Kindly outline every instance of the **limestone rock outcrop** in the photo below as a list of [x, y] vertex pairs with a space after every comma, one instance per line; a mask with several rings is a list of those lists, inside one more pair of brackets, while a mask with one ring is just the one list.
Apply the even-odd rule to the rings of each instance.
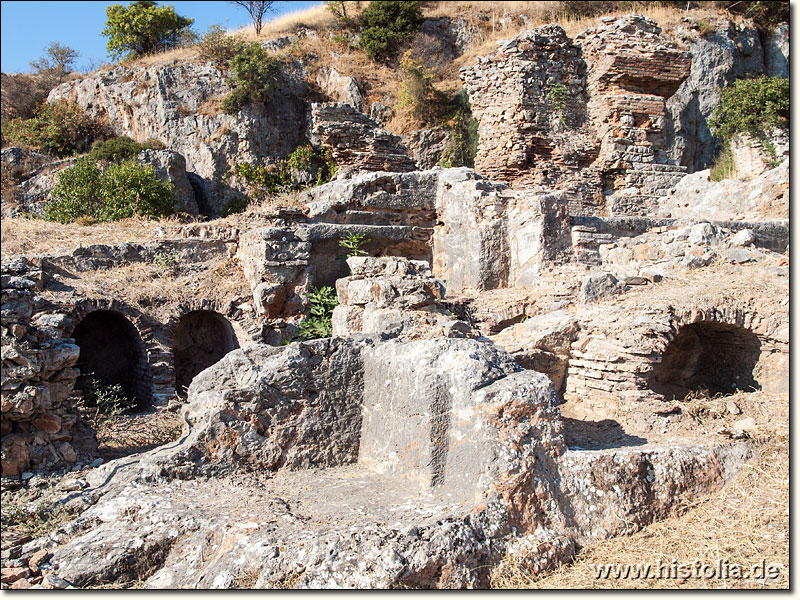
[[747, 22], [738, 25], [728, 20], [712, 20], [713, 30], [700, 35], [695, 22], [687, 18], [672, 31], [673, 38], [687, 47], [692, 57], [690, 75], [666, 104], [669, 114], [667, 134], [670, 158], [678, 164], [687, 166], [690, 173], [709, 168], [720, 150], [718, 140], [712, 135], [707, 122], [720, 99], [723, 88], [739, 78], [763, 75], [789, 77], [785, 65], [789, 64], [788, 27], [779, 25], [766, 39], [766, 48], [762, 46], [761, 38], [755, 26]]
[[337, 178], [368, 171], [381, 171], [404, 172], [415, 170], [415, 165], [409, 156], [399, 137], [380, 128], [376, 122], [346, 103], [311, 103], [308, 127], [308, 137], [312, 144], [323, 147], [329, 150], [337, 166]]
[[304, 68], [296, 60], [280, 63], [275, 85], [270, 86], [269, 96], [264, 103], [247, 105], [235, 116], [223, 114], [219, 105], [229, 90], [221, 73], [211, 65], [186, 62], [138, 67], [119, 66], [109, 71], [99, 71], [82, 79], [64, 83], [52, 90], [49, 96], [50, 102], [63, 98], [75, 102], [91, 116], [106, 120], [117, 135], [126, 135], [140, 142], [153, 138], [185, 157], [188, 171], [197, 175], [197, 188], [211, 216], [222, 214], [227, 202], [242, 195], [225, 184], [225, 176], [234, 163], [243, 162], [261, 164], [273, 162], [288, 155], [301, 143], [304, 136], [307, 87]]
[[672, 192], [661, 205], [660, 216], [670, 216], [679, 218], [714, 219], [724, 215], [733, 220], [789, 219], [789, 161], [785, 160], [780, 166], [769, 170], [748, 181], [736, 179], [727, 179], [717, 182], [712, 181], [708, 169], [688, 175], [677, 184]]

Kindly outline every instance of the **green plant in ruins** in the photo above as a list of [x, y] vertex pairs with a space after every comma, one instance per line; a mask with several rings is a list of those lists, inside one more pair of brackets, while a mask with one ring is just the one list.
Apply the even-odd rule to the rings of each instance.
[[561, 123], [564, 124], [564, 113], [569, 95], [568, 89], [562, 84], [557, 82], [550, 85], [547, 94], [548, 100], [555, 110]]
[[348, 250], [347, 257], [362, 256], [366, 255], [367, 253], [362, 247], [371, 241], [371, 240], [367, 238], [365, 234], [360, 234], [350, 231], [349, 231], [340, 239], [339, 246]]
[[330, 286], [324, 286], [320, 289], [312, 288], [307, 294], [307, 298], [309, 306], [310, 317], [303, 321], [298, 328], [298, 336], [303, 340], [307, 340], [328, 337], [332, 336], [332, 316], [334, 308], [338, 305], [338, 300], [334, 288]]

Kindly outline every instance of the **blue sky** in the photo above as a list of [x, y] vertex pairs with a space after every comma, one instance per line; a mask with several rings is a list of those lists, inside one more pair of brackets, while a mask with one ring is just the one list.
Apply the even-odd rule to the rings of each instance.
[[[83, 1], [19, 1], [3, 0], [0, 4], [0, 52], [1, 71], [8, 73], [31, 71], [29, 63], [45, 55], [45, 48], [53, 41], [72, 47], [80, 53], [75, 65], [80, 69], [92, 63], [97, 65], [108, 60], [106, 49], [107, 39], [99, 35], [105, 26], [107, 6], [114, 4], [129, 4], [129, 2]], [[218, 23], [230, 29], [249, 24], [250, 20], [245, 10], [224, 1], [165, 1], [158, 4], [174, 6], [178, 15], [195, 19], [193, 27], [200, 35], [212, 24]], [[285, 13], [304, 9], [320, 3], [309, 1], [276, 2], [277, 11], [268, 15], [269, 20]]]

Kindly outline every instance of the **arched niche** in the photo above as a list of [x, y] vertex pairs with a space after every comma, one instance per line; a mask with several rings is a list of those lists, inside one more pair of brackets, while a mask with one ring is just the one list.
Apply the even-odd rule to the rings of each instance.
[[240, 347], [233, 327], [225, 317], [216, 312], [208, 310], [196, 310], [183, 315], [178, 323], [173, 336], [173, 344], [176, 390], [179, 396], [184, 397], [191, 381], [199, 373], [217, 362], [229, 352]]
[[85, 315], [75, 328], [72, 335], [80, 349], [80, 353], [77, 366], [81, 373], [78, 383], [79, 387], [83, 385], [87, 378], [95, 379], [104, 385], [120, 384], [126, 396], [136, 401], [137, 408], [144, 409], [151, 405], [152, 393], [146, 349], [137, 329], [123, 314], [110, 310], [95, 310]]

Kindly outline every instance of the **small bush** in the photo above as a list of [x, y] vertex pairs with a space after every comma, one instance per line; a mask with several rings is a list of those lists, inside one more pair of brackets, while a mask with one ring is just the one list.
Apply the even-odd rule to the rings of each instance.
[[789, 128], [789, 80], [778, 77], [760, 77], [753, 79], [740, 79], [724, 89], [720, 101], [708, 122], [712, 132], [726, 144], [737, 134], [748, 134], [758, 139], [764, 139], [771, 128]]
[[158, 179], [151, 166], [142, 166], [131, 160], [111, 165], [102, 173], [94, 160], [86, 157], [78, 160], [74, 166], [61, 172], [51, 194], [51, 200], [45, 210], [45, 218], [62, 223], [72, 222], [82, 217], [90, 217], [98, 221], [114, 221], [136, 215], [155, 217], [165, 216], [172, 213], [174, 204], [172, 183]]
[[45, 207], [45, 219], [65, 223], [73, 222], [81, 217], [93, 217], [98, 212], [100, 200], [99, 196], [100, 172], [95, 161], [88, 158], [80, 158], [73, 167], [63, 170], [58, 176], [56, 184], [51, 192], [51, 202]]
[[423, 20], [419, 1], [382, 1], [380, 2], [371, 2], [362, 14], [362, 29], [360, 36], [359, 45], [366, 53], [369, 58], [377, 62], [386, 62], [395, 57], [401, 44], [409, 40], [413, 34], [417, 32]]
[[135, 400], [128, 398], [120, 384], [103, 384], [98, 380], [91, 378], [87, 378], [84, 383], [83, 388], [83, 401], [85, 407], [96, 408], [97, 412], [103, 415], [116, 416], [132, 410], [136, 405]]
[[547, 94], [548, 101], [553, 107], [557, 114], [561, 123], [564, 124], [564, 113], [569, 97], [568, 89], [562, 84], [557, 82], [550, 85]]
[[97, 161], [99, 160], [116, 163], [133, 158], [142, 150], [149, 149], [153, 147], [150, 143], [146, 142], [141, 144], [127, 136], [120, 136], [102, 141], [98, 141], [94, 143], [88, 157], [93, 160]]
[[712, 181], [717, 182], [727, 179], [737, 179], [737, 173], [734, 158], [729, 146], [726, 146], [716, 159], [714, 165], [711, 167], [709, 176]]
[[106, 127], [85, 113], [75, 104], [62, 99], [52, 103], [44, 103], [36, 110], [33, 118], [25, 120], [14, 119], [2, 125], [2, 137], [7, 144], [22, 145], [61, 156], [69, 155], [75, 152], [82, 153], [88, 151], [94, 141], [106, 137], [107, 133]]
[[174, 201], [172, 184], [168, 181], [162, 181], [156, 176], [153, 167], [140, 165], [133, 161], [127, 161], [112, 165], [102, 174], [101, 183], [102, 206], [97, 218], [102, 221], [114, 221], [136, 215], [155, 217], [167, 216], [173, 212]]
[[246, 104], [266, 101], [268, 92], [274, 83], [278, 68], [278, 61], [257, 43], [252, 43], [242, 47], [229, 63], [229, 70], [230, 74], [226, 82], [233, 89], [223, 100], [222, 108], [227, 114], [236, 115]]
[[371, 241], [367, 238], [365, 234], [360, 234], [349, 231], [340, 239], [339, 246], [348, 250], [347, 257], [363, 256], [368, 253], [362, 249], [363, 246]]
[[[360, 2], [336, 1], [326, 1], [324, 3], [329, 12], [335, 17], [339, 25], [345, 27], [354, 27], [356, 23], [353, 17], [353, 13], [359, 8]], [[348, 8], [350, 8], [350, 14], [348, 14]], [[348, 5], [354, 5], [349, 7]]]
[[241, 163], [234, 164], [233, 173], [246, 181], [251, 186], [251, 194], [260, 199], [285, 192], [302, 190], [308, 187], [313, 180], [313, 185], [321, 185], [331, 180], [336, 171], [336, 166], [328, 150], [324, 149], [317, 150], [310, 146], [299, 146], [287, 158], [275, 164], [264, 166]]
[[446, 168], [462, 166], [474, 167], [474, 160], [477, 152], [478, 138], [478, 122], [473, 117], [467, 91], [463, 90], [456, 94], [450, 104], [450, 117], [446, 124], [451, 133], [451, 139], [443, 150], [439, 161], [439, 165]]
[[413, 58], [410, 51], [404, 54], [400, 62], [400, 67], [405, 76], [399, 94], [399, 106], [409, 108], [414, 117], [425, 123], [430, 123], [439, 117], [446, 103], [446, 98], [444, 94], [436, 89], [433, 84], [434, 75], [432, 71], [425, 69], [420, 61]]
[[210, 26], [206, 33], [203, 35], [199, 44], [199, 58], [210, 61], [217, 68], [223, 71], [227, 70], [230, 61], [242, 48], [244, 44], [241, 36], [237, 35], [229, 35], [221, 25], [216, 24]]
[[331, 321], [333, 310], [338, 304], [338, 301], [335, 290], [330, 286], [325, 286], [320, 289], [312, 288], [307, 295], [309, 306], [310, 317], [302, 322], [298, 329], [298, 335], [301, 339], [306, 340], [332, 336], [332, 325]]

